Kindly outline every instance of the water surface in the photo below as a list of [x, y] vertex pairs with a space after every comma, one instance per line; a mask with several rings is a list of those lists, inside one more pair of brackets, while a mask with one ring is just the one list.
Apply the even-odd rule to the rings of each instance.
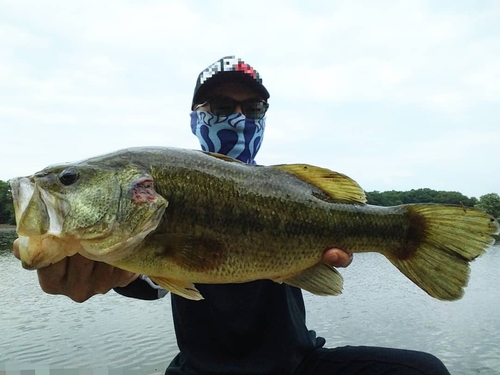
[[[421, 350], [433, 353], [443, 360], [453, 374], [500, 374], [500, 272], [500, 246], [495, 246], [491, 251], [472, 264], [471, 280], [462, 300], [454, 302], [443, 302], [432, 299], [397, 271], [391, 264], [378, 254], [357, 255], [352, 266], [341, 271], [345, 279], [344, 293], [337, 297], [319, 297], [305, 293], [308, 327], [327, 339], [327, 347], [350, 345], [371, 345]], [[122, 374], [162, 374], [168, 363], [178, 351], [174, 335], [169, 297], [156, 301], [143, 301], [126, 298], [112, 292], [94, 297], [82, 304], [74, 303], [66, 297], [47, 295], [40, 289], [35, 272], [24, 270], [11, 253], [10, 239], [6, 239], [5, 232], [0, 232], [0, 372], [6, 366], [11, 369], [101, 369], [128, 369]]]

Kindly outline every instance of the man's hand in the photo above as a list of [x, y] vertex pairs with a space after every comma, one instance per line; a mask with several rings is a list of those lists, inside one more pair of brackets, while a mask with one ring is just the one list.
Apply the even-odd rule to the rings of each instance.
[[[124, 287], [133, 281], [138, 278], [139, 274], [128, 272], [104, 263], [90, 260], [78, 254], [66, 258], [52, 265], [37, 270], [39, 282], [43, 291], [50, 294], [61, 294], [67, 296], [76, 302], [84, 302], [94, 295], [106, 293], [114, 287]], [[19, 244], [17, 239], [14, 243], [14, 254], [19, 260]]]
[[352, 254], [347, 253], [340, 249], [336, 248], [333, 248], [326, 251], [323, 255], [323, 261], [327, 264], [333, 267], [346, 267], [350, 265], [353, 259]]

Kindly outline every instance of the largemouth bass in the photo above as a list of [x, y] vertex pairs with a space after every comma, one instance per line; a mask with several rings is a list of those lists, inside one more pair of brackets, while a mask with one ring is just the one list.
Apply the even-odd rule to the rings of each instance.
[[345, 175], [315, 166], [300, 164], [265, 166], [248, 165], [223, 155], [191, 150], [168, 148], [132, 148], [74, 163], [51, 166], [31, 176], [11, 180], [23, 267], [30, 269], [41, 268], [78, 252], [91, 259], [104, 262], [126, 270], [147, 275], [164, 288], [183, 297], [196, 300], [202, 298], [193, 283], [236, 283], [267, 279], [296, 286], [318, 295], [338, 295], [342, 289], [342, 277], [335, 269], [322, 263], [322, 255], [326, 249], [336, 247], [352, 253], [380, 252], [405, 275], [431, 296], [441, 300], [455, 300], [461, 297], [469, 277], [469, 262], [482, 254], [494, 242], [492, 235], [499, 233], [499, 223], [483, 211], [467, 207], [426, 204], [412, 204], [393, 207], [367, 206], [364, 192], [357, 183]]

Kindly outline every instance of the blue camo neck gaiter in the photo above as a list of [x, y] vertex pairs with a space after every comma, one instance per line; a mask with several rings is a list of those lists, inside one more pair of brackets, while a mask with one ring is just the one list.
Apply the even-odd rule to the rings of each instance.
[[191, 114], [191, 125], [192, 131], [198, 138], [203, 150], [227, 155], [246, 163], [251, 164], [256, 164], [254, 159], [259, 149], [262, 142], [265, 125], [265, 118], [257, 120], [247, 118], [242, 114], [233, 114], [229, 116], [218, 116], [206, 111], [193, 111]]

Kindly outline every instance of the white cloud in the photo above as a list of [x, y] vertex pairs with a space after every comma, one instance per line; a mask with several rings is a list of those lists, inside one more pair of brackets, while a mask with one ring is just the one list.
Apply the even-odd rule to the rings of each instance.
[[[426, 186], [438, 182], [444, 188], [468, 191], [476, 195], [500, 189], [500, 185], [491, 175], [498, 172], [497, 156], [499, 109], [500, 30], [496, 21], [500, 15], [500, 5], [481, 3], [448, 7], [432, 1], [319, 1], [306, 4], [278, 0], [273, 2], [256, 0], [249, 6], [235, 7], [231, 1], [151, 1], [143, 3], [128, 1], [91, 1], [81, 2], [4, 0], [0, 17], [0, 120], [2, 145], [0, 158], [16, 162], [1, 164], [0, 179], [31, 172], [53, 162], [77, 159], [123, 147], [148, 144], [197, 147], [197, 141], [190, 133], [188, 112], [196, 75], [206, 66], [224, 55], [235, 54], [245, 58], [260, 71], [271, 94], [271, 105], [264, 144], [259, 161], [274, 163], [305, 161], [336, 169], [360, 180], [371, 189]], [[460, 168], [466, 169], [473, 178], [461, 179], [456, 177]]]
[[104, 8], [92, 14], [93, 22], [88, 24], [85, 32], [82, 36], [84, 41], [88, 43], [120, 45], [137, 48], [162, 48], [162, 44], [167, 45], [172, 41], [176, 43], [183, 41], [191, 41], [197, 36], [193, 34], [196, 30], [195, 25], [202, 21], [202, 16], [190, 10], [185, 4], [178, 2], [141, 3], [129, 2], [108, 3]]

